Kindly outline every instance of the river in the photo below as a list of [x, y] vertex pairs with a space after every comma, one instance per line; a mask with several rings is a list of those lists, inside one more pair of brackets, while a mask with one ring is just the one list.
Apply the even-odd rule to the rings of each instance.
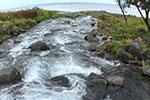
[[[93, 56], [92, 52], [87, 49], [90, 44], [84, 38], [87, 33], [93, 30], [98, 28], [95, 26], [91, 26], [91, 23], [96, 22], [98, 20], [89, 16], [80, 18], [73, 19], [65, 18], [61, 18], [50, 20], [44, 21], [34, 27], [25, 33], [19, 35], [19, 36], [10, 39], [4, 42], [1, 46], [1, 52], [6, 55], [2, 58], [0, 60], [1, 69], [4, 68], [8, 68], [12, 66], [12, 65], [18, 68], [23, 75], [23, 81], [15, 85], [6, 86], [0, 90], [0, 100], [82, 100], [82, 96], [86, 94], [86, 80], [82, 77], [86, 77], [92, 73], [100, 75], [104, 72], [101, 71], [101, 67], [116, 66], [114, 61], [108, 61], [104, 59]], [[50, 83], [46, 81], [57, 76], [62, 76], [66, 77], [69, 81], [70, 86], [68, 87], [57, 86]], [[29, 46], [38, 41], [42, 41], [48, 44], [51, 49], [46, 51], [36, 52], [30, 50]], [[100, 41], [99, 44], [100, 45], [104, 42]], [[103, 37], [99, 37], [100, 40]], [[45, 85], [49, 83], [51, 85]]]

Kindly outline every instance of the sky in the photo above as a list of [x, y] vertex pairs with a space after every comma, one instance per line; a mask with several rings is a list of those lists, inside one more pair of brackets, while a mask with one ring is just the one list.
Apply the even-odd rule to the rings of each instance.
[[0, 9], [6, 9], [10, 8], [19, 7], [31, 5], [38, 4], [51, 3], [55, 3], [70, 2], [82, 2], [95, 3], [99, 3], [112, 4], [116, 4], [115, 1], [116, 0], [0, 0]]

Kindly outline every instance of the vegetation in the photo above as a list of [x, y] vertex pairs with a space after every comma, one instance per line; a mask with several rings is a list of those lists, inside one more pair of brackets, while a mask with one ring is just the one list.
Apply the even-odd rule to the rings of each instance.
[[20, 30], [24, 30], [28, 29], [32, 27], [38, 23], [44, 20], [56, 18], [61, 17], [67, 16], [67, 14], [59, 14], [55, 11], [51, 11], [39, 9], [31, 9], [29, 10], [23, 10], [15, 12], [8, 12], [4, 13], [0, 12], [0, 42], [1, 42], [9, 38], [13, 35], [13, 30], [14, 32], [13, 28], [16, 27], [20, 29]]
[[123, 43], [121, 41], [117, 41], [116, 40], [112, 41], [112, 47], [111, 45], [112, 49], [112, 52], [118, 54], [118, 51], [121, 50], [119, 49], [123, 47]]
[[[142, 19], [143, 18], [139, 18], [134, 16], [126, 16], [128, 21], [128, 24], [125, 24], [124, 19], [122, 15], [118, 15], [106, 13], [99, 15], [98, 18], [99, 19], [101, 20], [98, 22], [99, 31], [104, 33], [108, 35], [113, 37], [114, 40], [112, 42], [112, 51], [117, 54], [118, 50], [124, 45], [129, 44], [131, 44], [134, 39], [139, 37], [143, 38], [146, 37], [150, 37], [150, 32], [147, 32], [147, 27], [144, 23]], [[142, 45], [144, 47], [145, 47], [143, 43]], [[150, 19], [149, 20], [150, 22]]]
[[[128, 7], [126, 6], [130, 7], [131, 5], [135, 6], [141, 15], [141, 17], [142, 17], [144, 21], [147, 26], [148, 31], [150, 31], [149, 17], [150, 7], [150, 1], [148, 0], [116, 0], [121, 9], [124, 16], [125, 18], [124, 11], [125, 7]], [[147, 17], [144, 17], [143, 13], [140, 11], [143, 10], [145, 11], [145, 16]]]

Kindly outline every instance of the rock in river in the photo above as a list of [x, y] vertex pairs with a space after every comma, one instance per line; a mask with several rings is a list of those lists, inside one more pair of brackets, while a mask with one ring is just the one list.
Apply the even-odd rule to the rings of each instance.
[[50, 49], [46, 43], [41, 41], [37, 41], [39, 42], [34, 43], [29, 47], [31, 50], [32, 51], [42, 51], [49, 50]]
[[100, 40], [96, 37], [96, 33], [89, 33], [89, 34], [85, 36], [85, 40], [87, 40], [89, 42], [98, 42]]
[[21, 81], [21, 75], [18, 69], [14, 67], [15, 68], [10, 68], [1, 70], [0, 73], [0, 84], [14, 83]]
[[69, 81], [66, 77], [62, 76], [56, 76], [58, 77], [54, 77], [48, 80], [47, 79], [47, 84], [45, 85], [49, 86], [56, 85], [56, 86], [69, 87]]

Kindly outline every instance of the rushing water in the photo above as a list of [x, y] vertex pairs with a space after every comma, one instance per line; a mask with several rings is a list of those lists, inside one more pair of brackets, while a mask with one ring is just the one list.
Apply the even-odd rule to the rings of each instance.
[[[98, 21], [94, 18], [92, 18], [89, 16], [81, 18], [74, 19], [61, 18], [45, 21], [36, 26], [27, 32], [18, 36], [18, 37], [10, 39], [4, 42], [1, 46], [1, 52], [6, 53], [5, 57], [0, 59], [0, 64], [3, 65], [3, 68], [9, 67], [11, 65], [18, 67], [23, 75], [23, 82], [16, 84], [17, 85], [8, 86], [0, 90], [0, 100], [82, 100], [82, 96], [86, 94], [86, 80], [80, 76], [82, 75], [86, 77], [92, 73], [102, 74], [101, 67], [115, 66], [114, 61], [111, 62], [101, 58], [94, 57], [91, 52], [89, 52], [87, 48], [91, 44], [84, 40], [84, 36], [93, 29], [98, 28], [95, 26], [91, 26], [91, 23]], [[44, 85], [48, 82], [45, 80], [62, 75], [69, 79], [70, 87], [52, 86], [54, 85], [50, 86]], [[38, 41], [43, 41], [47, 43], [51, 49], [46, 51], [38, 52], [31, 52], [29, 46], [34, 43]], [[65, 22], [71, 22], [69, 24]], [[99, 37], [101, 40], [102, 37]], [[98, 43], [101, 44], [101, 41]]]

